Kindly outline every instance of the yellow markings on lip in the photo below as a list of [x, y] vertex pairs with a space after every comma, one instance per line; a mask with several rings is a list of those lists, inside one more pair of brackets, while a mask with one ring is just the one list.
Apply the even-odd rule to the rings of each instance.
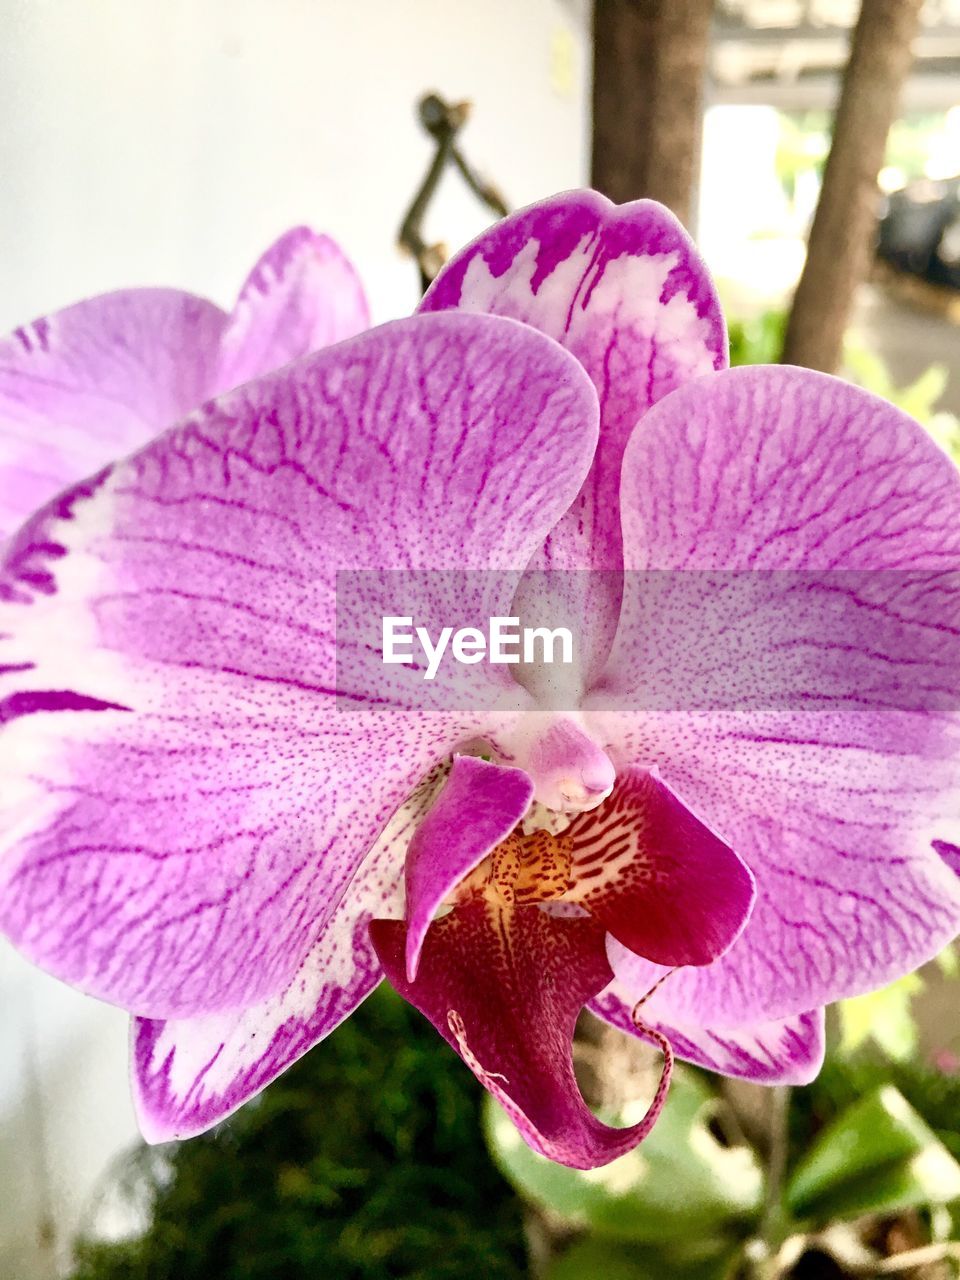
[[554, 835], [543, 829], [527, 834], [515, 831], [496, 847], [458, 887], [457, 896], [460, 900], [478, 892], [502, 905], [526, 905], [562, 899], [573, 887], [571, 876], [573, 840], [564, 833]]

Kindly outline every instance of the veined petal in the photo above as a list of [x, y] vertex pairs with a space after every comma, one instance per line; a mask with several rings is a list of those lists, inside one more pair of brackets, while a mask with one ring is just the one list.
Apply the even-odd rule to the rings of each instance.
[[369, 311], [362, 286], [353, 266], [332, 239], [299, 226], [285, 233], [260, 259], [245, 282], [222, 339], [215, 391], [219, 392], [272, 371], [305, 354], [350, 338], [369, 327]]
[[406, 944], [406, 972], [411, 983], [416, 977], [420, 951], [433, 917], [451, 891], [521, 821], [533, 797], [533, 782], [525, 772], [467, 756], [456, 756], [444, 787], [411, 841], [406, 861], [406, 917], [408, 925]]
[[142, 289], [112, 293], [81, 302], [18, 330], [0, 343], [0, 539], [14, 531], [25, 517], [61, 489], [137, 447], [203, 401], [212, 392], [220, 341], [228, 317], [217, 307], [203, 299], [176, 290]]
[[[334, 641], [336, 570], [519, 568], [581, 484], [595, 444], [596, 396], [578, 364], [547, 338], [503, 318], [447, 315], [398, 322], [326, 350], [209, 405], [130, 459], [66, 494], [28, 524], [7, 551], [1, 664], [5, 668], [0, 886], [0, 924], [28, 957], [84, 990], [151, 1018], [179, 1018], [227, 1010], [274, 995], [291, 979], [389, 817], [437, 762], [479, 731], [482, 707], [471, 718], [363, 697]], [[497, 575], [476, 573], [478, 594]]]
[[133, 1092], [140, 1128], [147, 1141], [160, 1142], [193, 1136], [217, 1124], [263, 1088], [343, 1021], [379, 983], [383, 974], [369, 938], [369, 921], [377, 915], [400, 913], [403, 905], [402, 869], [405, 850], [434, 797], [437, 779], [429, 778], [396, 814], [362, 865], [296, 973], [281, 992], [257, 1005], [199, 1018], [161, 1022], [135, 1018], [132, 1042]]
[[354, 268], [331, 239], [301, 227], [287, 232], [265, 253], [247, 279], [231, 316], [203, 298], [172, 289], [134, 289], [93, 297], [22, 328], [0, 343], [0, 538], [14, 530], [26, 516], [67, 485], [135, 449], [211, 397], [317, 349], [356, 335], [370, 324], [366, 301]]
[[[596, 386], [601, 408], [601, 436], [594, 464], [579, 497], [551, 535], [535, 568], [617, 570], [622, 566], [619, 509], [620, 468], [624, 449], [635, 424], [650, 407], [686, 381], [727, 365], [726, 330], [713, 283], [690, 238], [668, 209], [650, 200], [616, 206], [594, 191], [563, 193], [516, 213], [491, 227], [453, 258], [441, 272], [421, 303], [421, 310], [461, 309], [509, 316], [539, 328], [570, 350], [581, 362]], [[616, 623], [620, 580], [616, 574], [573, 576], [562, 582], [566, 617], [590, 619], [576, 650], [589, 673], [607, 652]]]
[[619, 484], [621, 458], [634, 425], [653, 404], [691, 379], [726, 366], [726, 331], [713, 284], [690, 238], [670, 211], [651, 200], [616, 206], [595, 191], [563, 193], [512, 214], [484, 232], [443, 267], [421, 304], [421, 311], [456, 309], [509, 316], [547, 332], [578, 358], [594, 382], [601, 405], [601, 437], [592, 469], [575, 506], [551, 537], [547, 557], [548, 567], [617, 569], [620, 565]]
[[423, 945], [418, 978], [413, 984], [405, 978], [406, 925], [396, 920], [375, 920], [371, 926], [371, 937], [387, 976], [400, 994], [424, 1013], [510, 1115], [528, 1145], [555, 1161], [581, 1169], [607, 1163], [635, 1146], [650, 1131], [661, 1108], [669, 1080], [669, 1056], [656, 1097], [643, 1121], [619, 1130], [603, 1124], [588, 1109], [577, 1086], [572, 1063], [572, 1040], [576, 1019], [583, 1005], [609, 982], [612, 974], [605, 956], [603, 927], [587, 917], [559, 919], [535, 907], [501, 907], [478, 894], [432, 924]]
[[619, 775], [613, 792], [600, 808], [577, 816], [565, 834], [572, 842], [571, 889], [565, 898], [582, 906], [628, 949], [667, 967], [710, 964], [733, 944], [746, 924], [754, 899], [753, 877], [735, 852], [686, 807], [656, 774], [633, 766]]
[[[677, 1057], [723, 1075], [746, 1079], [754, 1083], [804, 1085], [814, 1079], [822, 1066], [825, 1050], [824, 1009], [817, 1009], [782, 1020], [757, 1024], [749, 1027], [716, 1029], [675, 1023], [670, 1019], [668, 990], [664, 986], [662, 1000], [659, 992], [643, 1005], [643, 1017], [668, 1039]], [[618, 979], [589, 1005], [592, 1011], [619, 1029], [632, 1034], [638, 1034], [631, 1012], [644, 992], [630, 996], [618, 967]], [[623, 975], [629, 977], [628, 969], [624, 966]]]
[[[734, 1027], [786, 1017], [883, 984], [929, 959], [960, 927], [960, 882], [937, 852], [937, 842], [957, 843], [960, 775], [960, 474], [917, 424], [891, 406], [839, 380], [797, 369], [734, 369], [681, 389], [652, 409], [630, 441], [623, 472], [625, 594], [618, 635], [606, 673], [587, 705], [610, 708], [604, 731], [623, 758], [654, 766], [746, 861], [757, 881], [757, 902], [748, 925], [729, 953], [707, 969], [683, 971], [670, 981], [671, 1010], [681, 1024]], [[644, 966], [635, 987], [650, 986], [661, 971]]]

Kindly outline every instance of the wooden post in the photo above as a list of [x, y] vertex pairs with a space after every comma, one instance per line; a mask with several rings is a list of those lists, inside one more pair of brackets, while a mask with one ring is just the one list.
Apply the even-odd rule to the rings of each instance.
[[660, 200], [689, 225], [701, 146], [703, 97], [713, 0], [595, 0], [594, 19], [593, 143], [591, 179], [593, 186], [618, 203], [644, 197]]
[[916, 33], [923, 0], [863, 0], [836, 113], [832, 144], [825, 169], [822, 188], [809, 239], [807, 257], [787, 325], [781, 361], [833, 373], [841, 364], [843, 340], [857, 287], [866, 277], [870, 264], [878, 207], [877, 178], [883, 162], [888, 132], [894, 119], [902, 87], [912, 61], [911, 44]]

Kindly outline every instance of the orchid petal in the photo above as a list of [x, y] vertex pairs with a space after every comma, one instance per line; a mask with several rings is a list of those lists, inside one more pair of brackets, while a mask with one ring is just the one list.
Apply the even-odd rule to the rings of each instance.
[[265, 253], [247, 279], [231, 317], [204, 299], [168, 288], [127, 290], [89, 299], [15, 331], [0, 347], [0, 537], [12, 531], [26, 516], [68, 484], [129, 453], [207, 399], [311, 351], [355, 335], [370, 324], [366, 303], [357, 275], [334, 242], [301, 226], [285, 234]]
[[405, 851], [434, 798], [437, 780], [431, 776], [396, 814], [360, 868], [298, 970], [282, 992], [257, 1005], [199, 1018], [164, 1022], [134, 1019], [132, 1050], [134, 1098], [141, 1131], [150, 1143], [193, 1136], [219, 1123], [338, 1026], [378, 984], [383, 974], [369, 938], [368, 926], [373, 917], [403, 910], [402, 868]]
[[143, 289], [112, 293], [77, 304], [20, 329], [0, 343], [0, 539], [14, 530], [24, 518], [60, 489], [134, 449], [207, 398], [212, 392], [220, 340], [228, 317], [206, 300], [173, 290]]
[[609, 982], [612, 975], [605, 955], [603, 927], [588, 918], [557, 918], [536, 907], [502, 908], [478, 894], [433, 923], [424, 941], [418, 979], [412, 983], [405, 978], [406, 925], [394, 920], [375, 920], [370, 934], [387, 976], [402, 996], [423, 1012], [508, 1113], [529, 1145], [549, 1158], [580, 1169], [607, 1163], [635, 1146], [652, 1129], [666, 1092], [670, 1070], [666, 1069], [656, 1096], [645, 1118], [629, 1128], [616, 1129], [603, 1124], [588, 1110], [575, 1080], [572, 1061], [572, 1040], [576, 1019], [583, 1005]]
[[541, 329], [578, 357], [596, 386], [601, 408], [601, 437], [593, 467], [576, 505], [551, 536], [548, 566], [562, 568], [620, 568], [619, 479], [622, 456], [634, 424], [654, 404], [688, 380], [726, 366], [726, 340], [723, 318], [712, 282], [690, 238], [670, 212], [651, 200], [616, 206], [595, 191], [561, 194], [522, 210], [493, 225], [459, 253], [440, 272], [421, 304], [421, 311], [462, 310], [504, 315]]
[[[595, 446], [596, 396], [578, 364], [547, 338], [503, 318], [445, 315], [397, 322], [310, 357], [208, 406], [125, 462], [69, 492], [28, 524], [8, 549], [1, 662], [5, 671], [0, 922], [25, 955], [82, 989], [150, 1018], [181, 1018], [227, 1010], [274, 995], [291, 979], [387, 820], [437, 762], [478, 732], [477, 718], [364, 699], [361, 691], [338, 706], [337, 690], [353, 686], [350, 655], [334, 648], [336, 568], [519, 568], [578, 489]], [[477, 593], [498, 574], [475, 573]]]
[[270, 372], [303, 355], [349, 338], [369, 328], [369, 311], [361, 283], [353, 267], [334, 241], [303, 226], [288, 231], [261, 257], [244, 284], [222, 340], [215, 390], [221, 391]]
[[[677, 1057], [711, 1071], [765, 1085], [781, 1084], [804, 1085], [813, 1080], [822, 1066], [825, 1049], [824, 1009], [818, 1009], [795, 1015], [790, 1018], [741, 1028], [716, 1029], [672, 1023], [668, 1008], [661, 1010], [661, 1003], [669, 1006], [666, 986], [662, 1003], [659, 992], [643, 1005], [644, 1018], [668, 1039]], [[628, 995], [619, 979], [590, 1004], [591, 1010], [620, 1030], [638, 1035], [632, 1016], [637, 999]]]
[[533, 797], [533, 783], [525, 772], [466, 756], [457, 756], [438, 798], [414, 836], [406, 859], [406, 915], [408, 923], [406, 946], [406, 970], [409, 981], [415, 981], [421, 948], [434, 915], [455, 886], [499, 844], [523, 818]]
[[571, 889], [565, 898], [582, 906], [625, 947], [663, 966], [707, 965], [729, 949], [744, 928], [754, 900], [754, 884], [750, 872], [737, 855], [654, 774], [633, 766], [619, 775], [612, 796], [599, 808], [576, 817], [565, 833], [572, 843]]
[[[960, 474], [920, 427], [891, 406], [837, 379], [794, 369], [773, 367], [727, 371], [684, 387], [651, 410], [632, 439], [624, 460], [623, 498], [626, 581], [620, 627], [608, 668], [588, 704], [609, 709], [605, 732], [621, 757], [656, 767], [750, 866], [757, 883], [757, 906], [736, 945], [709, 969], [684, 971], [670, 981], [671, 1008], [681, 1024], [733, 1027], [782, 1018], [882, 985], [933, 956], [960, 926], [960, 882], [937, 852], [936, 841], [957, 843], [960, 775]], [[651, 985], [663, 971], [637, 960], [632, 990]]]
[[[601, 404], [601, 436], [593, 468], [575, 504], [553, 532], [536, 568], [614, 570], [621, 568], [619, 497], [621, 459], [631, 431], [638, 419], [655, 403], [690, 379], [727, 365], [725, 326], [713, 283], [690, 238], [670, 212], [651, 200], [616, 206], [594, 191], [560, 194], [512, 215], [487, 230], [446, 264], [422, 301], [421, 310], [437, 311], [453, 308], [508, 316], [537, 327], [561, 343], [579, 359], [595, 384]], [[574, 597], [566, 609], [567, 617], [591, 619], [576, 648], [587, 672], [605, 655], [614, 631], [619, 600], [619, 577], [583, 574], [562, 584]]]

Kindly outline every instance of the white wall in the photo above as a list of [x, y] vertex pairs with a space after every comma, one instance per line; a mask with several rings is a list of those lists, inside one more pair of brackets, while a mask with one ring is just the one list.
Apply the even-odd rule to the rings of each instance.
[[[475, 113], [462, 138], [468, 153], [516, 206], [581, 181], [585, 168], [585, 114], [580, 6], [555, 0], [0, 0], [0, 241], [1, 249], [0, 330], [92, 292], [134, 283], [182, 284], [226, 302], [261, 249], [284, 228], [303, 220], [333, 233], [352, 253], [368, 277], [379, 319], [401, 313], [415, 301], [415, 272], [393, 247], [402, 214], [425, 168], [431, 150], [415, 119], [415, 101], [428, 89], [475, 102]], [[458, 181], [449, 181], [430, 230], [451, 243], [478, 231], [484, 222]]]
[[[416, 271], [393, 247], [398, 224], [431, 154], [414, 116], [416, 99], [430, 88], [476, 104], [462, 141], [470, 157], [516, 206], [583, 181], [587, 159], [583, 0], [0, 0], [0, 332], [76, 299], [123, 285], [156, 283], [187, 287], [227, 305], [259, 252], [286, 227], [303, 221], [334, 234], [354, 258], [367, 282], [378, 320], [406, 312], [416, 302]], [[106, 1163], [134, 1134], [126, 1084], [126, 1024], [122, 1014], [74, 995], [0, 948], [0, 1276], [21, 1280], [54, 1276]], [[484, 217], [455, 179], [447, 182], [427, 231], [455, 247], [483, 227]]]
[[0, 1275], [5, 1280], [52, 1280], [69, 1258], [69, 1244], [78, 1224], [93, 1212], [98, 1187], [107, 1181], [107, 1167], [113, 1157], [137, 1138], [127, 1084], [127, 1017], [119, 1011], [85, 998], [29, 966], [5, 944], [0, 944], [0, 1016], [3, 1026], [0, 1053]]

